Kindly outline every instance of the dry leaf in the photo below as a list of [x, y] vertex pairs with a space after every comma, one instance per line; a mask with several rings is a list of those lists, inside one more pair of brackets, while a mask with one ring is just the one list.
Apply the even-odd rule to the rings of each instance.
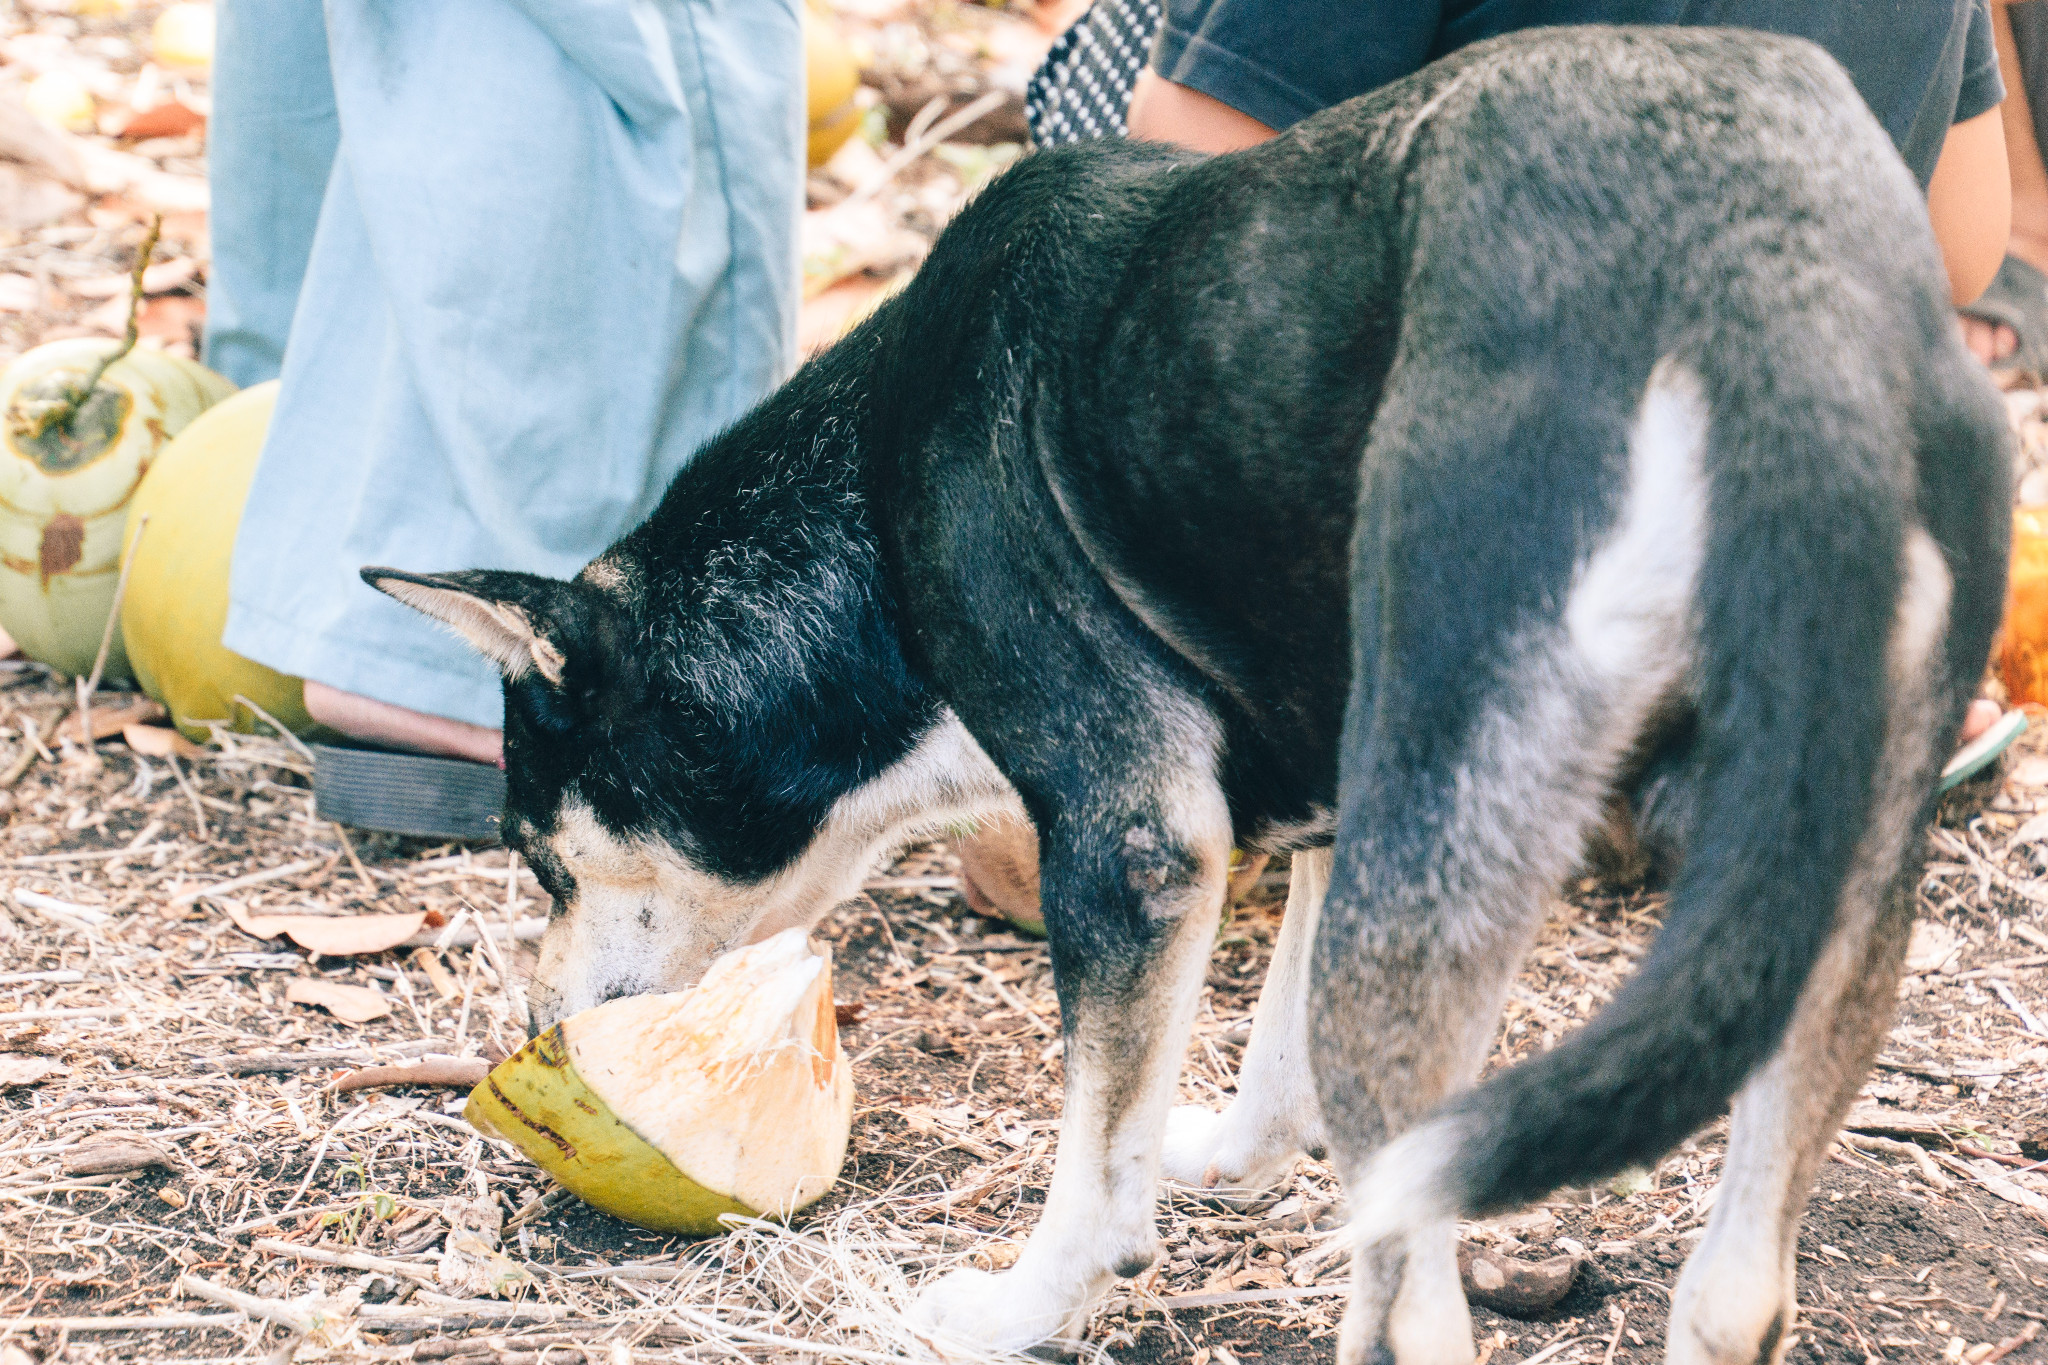
[[[150, 699], [139, 697], [123, 704], [92, 707], [91, 730], [95, 741], [122, 734], [128, 726], [145, 724], [165, 717], [167, 713], [162, 705]], [[50, 733], [51, 737], [68, 735], [75, 739], [78, 734], [77, 712], [74, 708]]]
[[515, 1261], [495, 1250], [478, 1233], [456, 1229], [447, 1235], [436, 1272], [437, 1279], [444, 1292], [459, 1298], [506, 1297], [531, 1283], [532, 1276]]
[[504, 1214], [494, 1199], [468, 1199], [452, 1195], [441, 1202], [441, 1213], [450, 1226], [435, 1274], [444, 1291], [457, 1297], [504, 1296], [531, 1282], [530, 1274], [498, 1250]]
[[285, 936], [316, 954], [334, 956], [373, 954], [391, 949], [423, 930], [427, 912], [371, 915], [326, 916], [308, 915], [250, 915], [240, 902], [221, 898], [234, 924], [252, 937], [267, 939]]
[[392, 1007], [384, 996], [368, 988], [313, 978], [293, 978], [286, 987], [286, 997], [289, 1002], [323, 1007], [336, 1017], [349, 1022], [362, 1023], [386, 1016], [392, 1012]]
[[120, 127], [119, 136], [126, 141], [163, 137], [182, 137], [203, 126], [206, 121], [205, 115], [174, 99], [133, 115]]
[[[190, 295], [169, 294], [146, 301], [136, 319], [141, 337], [170, 341], [189, 340], [194, 328], [204, 323], [206, 305], [204, 300]], [[123, 328], [126, 324], [126, 301], [122, 299]]]
[[66, 1069], [62, 1064], [49, 1059], [18, 1054], [0, 1054], [0, 1091], [34, 1086], [64, 1073]]
[[129, 724], [122, 728], [121, 733], [129, 748], [138, 754], [160, 758], [173, 755], [189, 760], [201, 757], [206, 753], [203, 748], [187, 739], [176, 729], [142, 724]]
[[1920, 974], [1938, 970], [1965, 946], [1964, 941], [1955, 931], [1939, 921], [1923, 919], [1914, 923], [1903, 969], [1909, 974]]

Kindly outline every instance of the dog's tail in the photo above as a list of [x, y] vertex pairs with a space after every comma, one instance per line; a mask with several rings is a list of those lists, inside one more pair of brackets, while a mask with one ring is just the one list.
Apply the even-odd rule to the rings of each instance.
[[1950, 578], [1942, 556], [1896, 485], [1897, 451], [1912, 440], [1869, 411], [1754, 400], [1721, 392], [1712, 403], [1711, 518], [1693, 594], [1694, 820], [1663, 930], [1637, 974], [1594, 1020], [1561, 1045], [1456, 1098], [1411, 1137], [1434, 1148], [1435, 1190], [1465, 1218], [1497, 1211], [1656, 1157], [1726, 1110], [1737, 1089], [1778, 1047], [1847, 899], [1894, 895], [1910, 841], [1927, 812], [1943, 736], [1959, 704], [1943, 645]]

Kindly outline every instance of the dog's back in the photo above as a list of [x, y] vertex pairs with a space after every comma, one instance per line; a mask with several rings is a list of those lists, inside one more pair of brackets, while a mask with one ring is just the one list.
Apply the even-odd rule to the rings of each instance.
[[[1355, 536], [1486, 547], [1491, 571], [1434, 605], [1438, 618], [1403, 650], [1444, 660], [1445, 705], [1495, 687], [1503, 665], [1497, 631], [1559, 602], [1573, 573], [1622, 512], [1630, 432], [1660, 361], [1695, 384], [1713, 422], [1748, 434], [1714, 446], [1721, 496], [1755, 497], [1756, 513], [1717, 501], [1717, 525], [1778, 524], [1789, 506], [1807, 533], [1835, 482], [1873, 483], [1924, 522], [1963, 574], [1956, 665], [1966, 671], [2000, 593], [2002, 553], [1960, 552], [2003, 499], [1999, 415], [1954, 330], [1923, 204], [1905, 168], [1834, 62], [1810, 43], [1719, 31], [1578, 29], [1525, 33], [1473, 47], [1385, 91], [1324, 112], [1262, 148], [1212, 160], [1136, 144], [1084, 145], [1030, 158], [973, 205], [870, 340], [890, 391], [917, 396], [909, 410], [885, 403], [877, 420], [884, 536], [909, 585], [959, 576], [958, 554], [931, 529], [954, 515], [936, 492], [985, 479], [997, 514], [1065, 524], [1096, 569], [1208, 688], [1227, 731], [1225, 786], [1242, 836], [1321, 829], [1336, 786], [1337, 731], [1361, 661], [1350, 653]], [[1834, 533], [1866, 553], [1847, 581], [1896, 571], [1895, 548], [1843, 521]], [[1762, 548], [1786, 580], [1829, 584], [1798, 539]], [[956, 429], [988, 423], [999, 447], [964, 469]], [[1857, 709], [1839, 674], [1813, 695]], [[1426, 531], [1402, 519], [1436, 510], [1459, 518]]]

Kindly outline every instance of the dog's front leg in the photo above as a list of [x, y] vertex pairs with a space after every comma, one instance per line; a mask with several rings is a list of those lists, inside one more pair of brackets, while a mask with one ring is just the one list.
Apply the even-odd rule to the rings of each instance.
[[916, 1305], [915, 1317], [944, 1346], [944, 1338], [1015, 1350], [1049, 1339], [1079, 1340], [1090, 1308], [1116, 1278], [1140, 1274], [1155, 1259], [1154, 1212], [1161, 1140], [1222, 905], [1230, 841], [1222, 798], [1207, 774], [1192, 796], [1186, 786], [1142, 808], [1052, 822], [1041, 861], [1047, 922], [1062, 1006], [1066, 1080], [1059, 1153], [1043, 1216], [1015, 1267], [999, 1275], [960, 1270], [929, 1287]]

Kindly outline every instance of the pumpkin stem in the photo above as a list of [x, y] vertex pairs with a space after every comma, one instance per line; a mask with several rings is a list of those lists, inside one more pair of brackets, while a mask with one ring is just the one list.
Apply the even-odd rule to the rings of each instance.
[[159, 213], [153, 217], [150, 227], [138, 252], [132, 273], [129, 305], [124, 340], [118, 348], [104, 357], [81, 385], [69, 386], [56, 397], [19, 402], [8, 414], [8, 425], [13, 434], [23, 439], [34, 440], [58, 425], [69, 426], [108, 368], [131, 352], [139, 340], [139, 310], [145, 294], [144, 275], [160, 237], [162, 218]]

